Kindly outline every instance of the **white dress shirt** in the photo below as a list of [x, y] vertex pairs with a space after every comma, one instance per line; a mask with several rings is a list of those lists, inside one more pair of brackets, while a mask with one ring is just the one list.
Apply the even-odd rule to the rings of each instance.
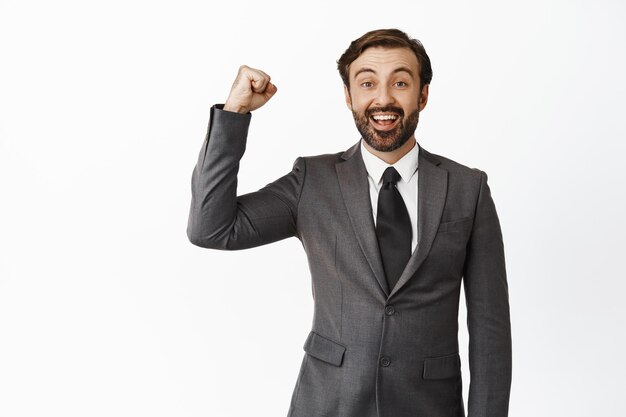
[[418, 171], [418, 165], [419, 145], [416, 143], [411, 150], [395, 163], [391, 165], [387, 163], [370, 152], [364, 145], [363, 139], [361, 139], [361, 152], [368, 175], [369, 188], [374, 224], [376, 224], [378, 200], [378, 195], [382, 182], [382, 175], [386, 168], [392, 166], [397, 170], [401, 177], [396, 186], [407, 208], [409, 214], [412, 227], [412, 252], [414, 252], [417, 246], [418, 227], [417, 222]]

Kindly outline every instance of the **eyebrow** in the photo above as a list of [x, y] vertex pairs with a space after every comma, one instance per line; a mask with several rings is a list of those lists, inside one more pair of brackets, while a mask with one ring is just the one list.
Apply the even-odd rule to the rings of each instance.
[[[414, 77], [414, 75], [410, 68], [406, 67], [402, 66], [404, 67], [399, 67], [393, 70], [393, 74], [400, 72], [406, 72], [412, 77]], [[356, 79], [357, 76], [362, 73], [366, 72], [370, 72], [376, 75], [376, 71], [375, 71], [371, 68], [365, 67], [360, 69], [355, 73], [354, 78]]]

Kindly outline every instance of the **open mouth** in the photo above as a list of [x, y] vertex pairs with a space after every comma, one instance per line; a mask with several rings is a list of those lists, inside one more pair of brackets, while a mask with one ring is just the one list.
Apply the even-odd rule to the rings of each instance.
[[383, 131], [387, 131], [392, 129], [396, 126], [400, 119], [399, 115], [392, 113], [375, 113], [368, 118], [375, 129]]

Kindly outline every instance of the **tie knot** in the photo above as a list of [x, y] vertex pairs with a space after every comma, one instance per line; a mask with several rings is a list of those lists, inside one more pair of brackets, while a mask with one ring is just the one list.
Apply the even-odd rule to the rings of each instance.
[[390, 183], [394, 186], [401, 177], [400, 175], [394, 167], [388, 167], [384, 172], [382, 176], [383, 181], [383, 185]]

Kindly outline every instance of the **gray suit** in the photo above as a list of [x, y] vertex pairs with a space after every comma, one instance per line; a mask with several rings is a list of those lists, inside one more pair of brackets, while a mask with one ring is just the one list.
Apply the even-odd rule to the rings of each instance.
[[314, 321], [303, 347], [305, 351], [287, 417], [464, 417], [458, 336], [458, 311], [461, 281], [465, 290], [468, 315], [470, 384], [468, 413], [470, 417], [502, 417], [507, 416], [511, 378], [511, 340], [508, 295], [503, 244], [499, 222], [485, 174], [419, 148], [418, 224], [419, 228], [418, 244], [396, 286], [389, 291], [376, 239], [365, 167], [358, 142], [344, 152], [296, 158], [291, 172], [255, 192], [236, 196], [238, 165], [244, 153], [251, 114], [243, 115], [220, 110], [213, 107], [208, 132], [192, 177], [192, 198], [187, 234], [192, 243], [202, 247], [227, 250], [250, 248], [293, 236], [300, 239], [309, 261], [314, 299]]

